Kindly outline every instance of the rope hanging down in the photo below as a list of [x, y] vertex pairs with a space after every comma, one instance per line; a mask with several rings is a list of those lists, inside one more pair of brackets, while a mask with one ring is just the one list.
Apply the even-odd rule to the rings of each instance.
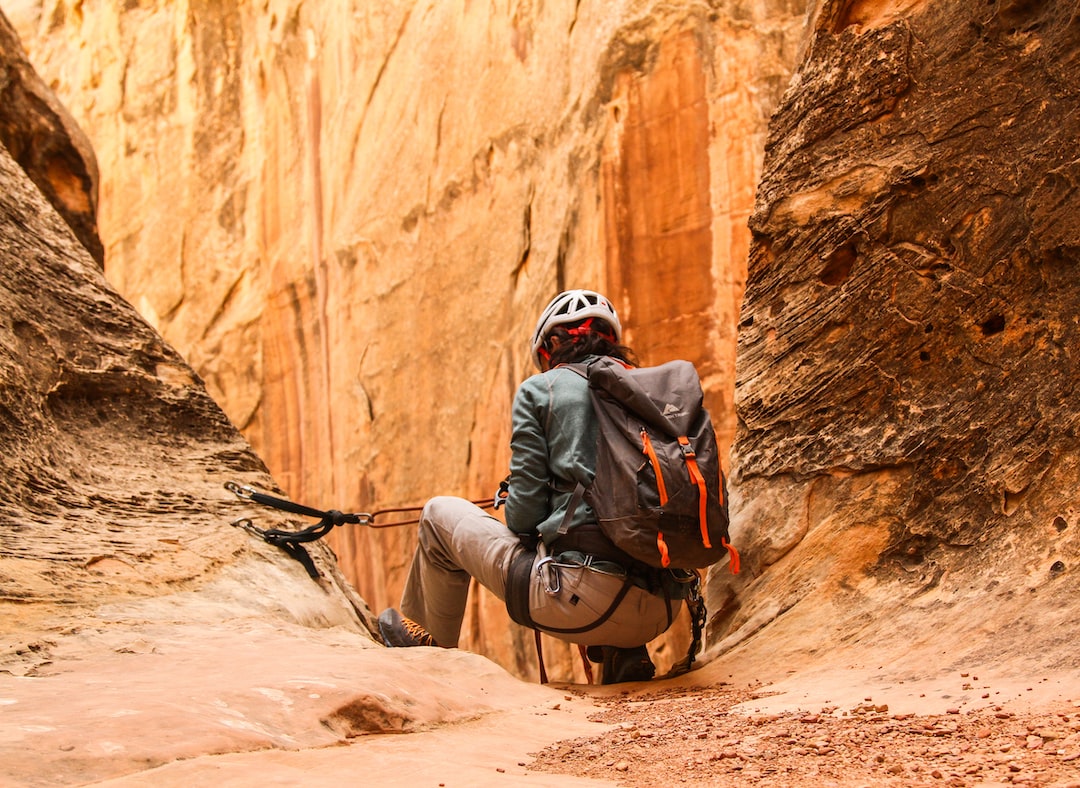
[[[269, 544], [279, 547], [301, 563], [313, 579], [318, 579], [319, 573], [302, 543], [316, 541], [338, 526], [352, 524], [376, 528], [394, 527], [418, 523], [420, 514], [388, 522], [380, 522], [377, 518], [393, 514], [416, 513], [422, 512], [423, 506], [381, 509], [370, 513], [345, 513], [338, 510], [320, 510], [263, 493], [252, 487], [229, 481], [223, 486], [239, 498], [301, 516], [319, 518], [319, 523], [298, 531], [291, 531], [279, 529], [263, 529], [256, 526], [250, 518], [240, 518], [230, 524], [261, 538]], [[484, 508], [492, 508], [494, 504], [491, 498], [471, 502]]]

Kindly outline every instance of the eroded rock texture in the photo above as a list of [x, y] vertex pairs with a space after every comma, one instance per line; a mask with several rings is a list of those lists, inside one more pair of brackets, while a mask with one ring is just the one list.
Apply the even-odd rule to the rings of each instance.
[[[293, 608], [296, 620], [356, 626], [362, 621], [324, 554], [315, 548], [325, 573], [321, 589], [288, 557], [229, 525], [250, 510], [223, 490], [225, 480], [273, 486], [264, 466], [206, 392], [196, 374], [105, 281], [87, 253], [9, 155], [0, 147], [0, 382], [0, 427], [5, 445], [0, 457], [0, 566], [4, 633], [31, 642], [41, 630], [57, 631], [75, 619], [86, 624], [108, 606], [201, 591], [221, 603], [220, 616], [265, 606], [269, 575], [284, 577], [279, 593], [305, 600]], [[21, 651], [33, 665], [48, 660], [47, 647]], [[288, 525], [273, 513], [262, 522]]]
[[[1076, 399], [1080, 244], [1080, 112], [1080, 29], [1074, 3], [1001, 2], [821, 3], [804, 61], [770, 125], [765, 167], [751, 224], [754, 235], [739, 333], [736, 402], [740, 422], [733, 457], [738, 529], [748, 569], [736, 602], [721, 616], [734, 642], [752, 631], [783, 660], [850, 647], [867, 652], [908, 642], [912, 664], [932, 654], [948, 661], [1026, 653], [1034, 665], [1075, 668], [1075, 651], [1065, 646], [1076, 611], [1080, 516], [1075, 491], [1080, 464]], [[716, 610], [735, 586], [717, 577], [713, 587]], [[817, 646], [798, 638], [817, 627]]]
[[[610, 291], [645, 362], [681, 356], [699, 364], [725, 445], [733, 435], [734, 338], [766, 123], [793, 68], [804, 25], [805, 2], [657, 2], [481, 4], [462, 2], [319, 4], [277, 0], [262, 3], [82, 4], [48, 0], [22, 3], [14, 21], [37, 65], [92, 137], [103, 172], [100, 222], [109, 279], [187, 358], [293, 499], [352, 511], [418, 503], [435, 494], [490, 496], [508, 468], [509, 407], [516, 385], [531, 371], [525, 342], [541, 307], [561, 287], [590, 286]], [[414, 539], [411, 529], [377, 534], [355, 529], [334, 535], [342, 566], [374, 609], [397, 602]], [[537, 675], [530, 636], [509, 624], [501, 603], [480, 595], [467, 620], [466, 644], [524, 675]]]

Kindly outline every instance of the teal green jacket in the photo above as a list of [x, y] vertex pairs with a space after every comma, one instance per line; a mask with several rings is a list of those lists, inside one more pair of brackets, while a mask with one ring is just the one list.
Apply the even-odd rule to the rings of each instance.
[[[518, 533], [539, 533], [549, 545], [562, 523], [573, 490], [577, 482], [587, 487], [595, 475], [597, 427], [586, 379], [569, 368], [557, 368], [532, 376], [522, 383], [515, 396], [512, 413], [511, 460], [511, 480], [505, 511], [508, 527]], [[583, 501], [575, 510], [571, 527], [596, 520], [591, 509]]]

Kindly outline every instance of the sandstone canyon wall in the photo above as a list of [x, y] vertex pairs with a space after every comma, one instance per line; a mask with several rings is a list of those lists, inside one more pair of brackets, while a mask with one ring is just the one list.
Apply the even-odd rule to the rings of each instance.
[[[490, 495], [506, 470], [509, 406], [516, 385], [530, 370], [524, 342], [539, 309], [560, 287], [591, 286], [610, 291], [644, 361], [686, 357], [699, 365], [725, 446], [732, 440], [735, 332], [750, 238], [748, 227], [768, 121], [795, 65], [806, 19], [803, 2], [534, 2], [300, 3], [115, 2], [96, 3], [4, 2], [34, 62], [91, 137], [102, 170], [99, 221], [109, 279], [187, 358], [290, 496], [316, 506], [356, 510], [423, 502], [430, 494]], [[410, 531], [372, 535], [356, 529], [333, 538], [345, 572], [374, 609], [397, 601], [414, 538]], [[466, 644], [526, 675], [536, 673], [531, 649], [497, 603], [481, 594], [468, 621]]]
[[746, 572], [734, 582], [717, 573], [710, 586], [718, 631], [731, 631], [723, 649], [758, 631], [749, 653], [802, 665], [823, 659], [864, 664], [893, 649], [892, 670], [1011, 663], [1019, 674], [1078, 667], [1071, 641], [1076, 613], [1080, 527], [1077, 367], [1080, 242], [1080, 30], [1076, 4], [899, 2], [900, 15], [885, 13], [885, 4], [822, 2], [816, 11], [805, 57], [771, 123], [763, 175], [750, 224], [754, 234], [739, 332], [733, 496]]
[[[528, 368], [523, 341], [541, 304], [561, 286], [588, 284], [612, 291], [646, 362], [677, 354], [700, 364], [724, 439], [730, 442], [735, 536], [747, 560], [741, 577], [710, 576], [713, 654], [777, 665], [889, 663], [898, 674], [967, 660], [1028, 670], [1075, 668], [1068, 644], [1076, 589], [1074, 345], [1075, 341], [1077, 22], [1072, 4], [827, 1], [804, 11], [799, 3], [533, 4], [298, 5], [18, 3], [13, 17], [34, 62], [88, 130], [102, 164], [100, 225], [109, 279], [184, 352], [293, 498], [351, 509], [420, 502], [434, 492], [486, 496], [505, 471], [509, 398]], [[344, 567], [373, 608], [397, 599], [412, 535], [353, 532], [334, 541]], [[480, 595], [469, 618], [467, 645], [531, 676], [530, 651], [496, 602]]]
[[45, 84], [28, 60], [16, 32], [7, 19], [0, 13], [0, 141], [64, 220], [99, 265], [103, 263], [104, 250], [97, 232], [98, 170], [91, 142], [53, 92]]

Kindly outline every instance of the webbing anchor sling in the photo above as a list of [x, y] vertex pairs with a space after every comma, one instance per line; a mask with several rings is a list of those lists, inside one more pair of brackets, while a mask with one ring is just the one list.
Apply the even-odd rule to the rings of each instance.
[[[313, 579], [318, 579], [319, 573], [303, 544], [318, 540], [338, 526], [352, 524], [375, 528], [394, 527], [419, 523], [419, 514], [387, 522], [377, 519], [389, 515], [422, 512], [423, 506], [387, 508], [368, 513], [345, 513], [338, 510], [320, 510], [261, 492], [250, 486], [230, 481], [225, 483], [225, 488], [240, 498], [298, 515], [320, 519], [318, 523], [298, 531], [278, 529], [263, 529], [256, 526], [250, 518], [240, 518], [230, 524], [261, 538], [268, 543], [282, 549], [302, 564]], [[490, 498], [471, 502], [484, 508], [491, 508], [494, 504]]]

